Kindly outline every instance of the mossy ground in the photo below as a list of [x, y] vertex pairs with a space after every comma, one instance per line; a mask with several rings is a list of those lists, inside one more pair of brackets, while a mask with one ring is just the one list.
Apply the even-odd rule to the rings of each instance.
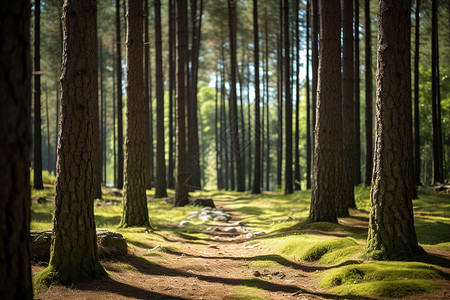
[[[428, 293], [439, 287], [434, 280], [446, 276], [438, 268], [450, 268], [450, 262], [446, 259], [428, 259], [433, 264], [426, 264], [418, 262], [366, 262], [362, 256], [367, 238], [367, 226], [370, 207], [369, 200], [369, 191], [367, 187], [360, 186], [355, 188], [355, 198], [358, 209], [350, 211], [350, 217], [339, 220], [339, 224], [327, 223], [307, 223], [310, 200], [310, 191], [300, 191], [288, 196], [273, 192], [265, 192], [260, 195], [222, 191], [193, 193], [192, 196], [210, 197], [233, 212], [238, 214], [247, 227], [255, 232], [263, 231], [267, 233], [247, 244], [259, 244], [260, 254], [250, 258], [242, 267], [259, 269], [269, 272], [279, 266], [291, 266], [302, 260], [322, 265], [324, 270], [316, 274], [320, 282], [319, 287], [327, 289], [329, 293], [346, 296], [385, 297], [401, 297], [417, 293]], [[152, 199], [153, 191], [147, 191], [150, 220], [153, 230], [149, 232], [144, 228], [118, 228], [122, 211], [121, 197], [109, 192], [109, 188], [104, 190], [103, 200], [97, 200], [94, 211], [97, 227], [119, 232], [125, 236], [134, 253], [150, 262], [154, 258], [159, 258], [166, 253], [183, 253], [185, 245], [180, 240], [188, 241], [192, 245], [208, 245], [212, 238], [204, 230], [211, 224], [195, 223], [191, 226], [180, 228], [177, 224], [191, 212], [200, 208], [192, 206], [174, 208], [163, 199]], [[421, 246], [438, 251], [450, 252], [450, 196], [427, 193], [420, 193], [420, 198], [413, 201], [418, 240]], [[48, 229], [52, 227], [51, 221], [52, 203], [32, 205], [32, 216], [31, 229]], [[262, 297], [260, 279], [251, 278], [244, 281], [233, 289], [239, 294], [231, 295], [226, 299], [256, 299], [249, 296], [257, 292], [258, 297]], [[115, 266], [105, 267], [109, 273], [135, 271], [135, 266], [123, 263]], [[49, 197], [55, 192], [47, 188], [43, 193]], [[169, 197], [173, 197], [173, 191], [169, 190]], [[154, 247], [165, 242], [166, 246]], [[299, 278], [305, 275], [300, 272]]]

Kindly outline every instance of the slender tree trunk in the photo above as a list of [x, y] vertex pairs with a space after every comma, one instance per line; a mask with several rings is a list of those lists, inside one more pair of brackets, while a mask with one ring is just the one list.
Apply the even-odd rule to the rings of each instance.
[[146, 164], [147, 162], [145, 152], [149, 148], [145, 147], [149, 137], [148, 126], [148, 102], [145, 102], [144, 96], [143, 51], [143, 5], [142, 1], [136, 1], [128, 0], [127, 27], [127, 38], [126, 42], [127, 48], [127, 86], [127, 113], [125, 165], [123, 201], [123, 212], [120, 227], [126, 227], [137, 226], [150, 228], [150, 224], [148, 214], [146, 191]]
[[372, 88], [373, 84], [372, 77], [372, 65], [371, 48], [372, 50], [371, 41], [371, 29], [370, 6], [370, 0], [365, 0], [365, 6], [364, 10], [365, 18], [365, 83], [366, 87], [365, 94], [365, 121], [366, 143], [365, 168], [365, 185], [370, 187], [371, 183], [373, 163], [373, 134], [372, 136], [373, 128], [373, 124], [372, 117], [373, 119], [372, 106]]
[[34, 30], [35, 35], [34, 44], [34, 166], [34, 183], [33, 188], [37, 190], [43, 190], [42, 171], [42, 148], [41, 125], [41, 75], [43, 74], [40, 68], [40, 0], [35, 0], [34, 23], [35, 21]]
[[410, 36], [410, 1], [406, 0], [394, 1], [381, 0], [379, 4], [378, 21], [377, 97], [375, 158], [371, 194], [371, 210], [367, 248], [367, 255], [373, 259], [402, 260], [412, 258], [425, 252], [418, 245], [414, 225], [410, 180], [413, 169], [410, 152], [412, 151], [411, 142], [411, 97]]
[[284, 40], [284, 63], [285, 107], [285, 191], [286, 195], [287, 194], [293, 193], [293, 182], [292, 157], [293, 159], [292, 150], [292, 102], [291, 93], [290, 60], [289, 15], [289, 5], [288, 0], [283, 0], [284, 5], [283, 12], [284, 16], [283, 17], [284, 25], [283, 23], [284, 32], [283, 36]]
[[[31, 103], [32, 99], [30, 43], [30, 4], [28, 0], [19, 0], [0, 5], [0, 39], [5, 42], [0, 43], [0, 68], [2, 72], [0, 76], [0, 93], [2, 97], [2, 108], [0, 112], [0, 141], [0, 168], [2, 172], [2, 187], [0, 191], [0, 210], [2, 214], [0, 221], [0, 262], [0, 293], [4, 299], [33, 299], [33, 286], [30, 259], [31, 261], [30, 224], [30, 179], [29, 166], [31, 146]], [[11, 51], [11, 45], [14, 45], [14, 51]], [[10, 26], [14, 23], [18, 26]]]
[[315, 129], [315, 137], [314, 174], [309, 221], [314, 222], [329, 221], [327, 222], [337, 222], [337, 215], [344, 215], [341, 209], [347, 206], [343, 205], [342, 188], [342, 127], [341, 69], [340, 58], [340, 1], [320, 0], [320, 33], [321, 39], [320, 44], [317, 99], [317, 117]]
[[362, 183], [361, 178], [361, 152], [360, 129], [360, 63], [359, 54], [360, 56], [359, 47], [359, 0], [354, 0], [354, 134], [355, 132], [354, 144], [355, 148], [354, 153], [354, 169], [355, 173], [354, 181], [354, 185], [358, 185]]
[[96, 232], [93, 209], [94, 195], [94, 169], [95, 149], [94, 144], [100, 142], [94, 133], [94, 119], [98, 118], [98, 70], [96, 17], [97, 13], [96, 1], [92, 0], [76, 1], [67, 0], [63, 7], [64, 47], [62, 73], [60, 78], [61, 86], [61, 123], [58, 146], [57, 178], [50, 261], [49, 266], [37, 276], [37, 281], [49, 285], [56, 282], [66, 285], [76, 282], [84, 282], [108, 276], [99, 261], [97, 251]]
[[315, 139], [316, 135], [315, 131], [316, 121], [317, 92], [318, 78], [318, 66], [319, 58], [318, 60], [319, 52], [319, 13], [318, 0], [312, 0], [312, 8], [311, 21], [312, 25], [311, 30], [311, 54], [312, 76], [312, 126], [313, 130], [312, 141], [312, 163], [314, 166], [315, 144]]
[[283, 149], [283, 84], [284, 80], [283, 63], [283, 45], [284, 38], [283, 21], [283, 13], [282, 2], [278, 5], [280, 6], [279, 13], [280, 15], [279, 20], [280, 24], [279, 31], [280, 29], [280, 34], [278, 38], [278, 48], [277, 52], [278, 60], [277, 64], [278, 74], [277, 91], [278, 89], [278, 105], [277, 109], [278, 123], [277, 151], [277, 188], [281, 190], [282, 184], [282, 171]]
[[265, 5], [264, 9], [265, 17], [265, 66], [266, 64], [265, 70], [265, 74], [266, 104], [266, 140], [267, 150], [265, 151], [266, 159], [266, 190], [270, 190], [270, 143], [269, 136], [270, 132], [269, 115], [269, 68], [268, 59], [269, 55], [268, 42], [269, 41], [268, 36], [268, 23], [267, 8]]
[[[253, 183], [252, 172], [253, 174], [252, 165], [252, 160], [254, 157], [252, 151], [253, 143], [252, 145], [251, 122], [251, 115], [250, 92], [250, 58], [251, 57], [247, 56], [247, 79], [246, 83], [247, 91], [247, 121], [248, 119], [247, 126], [248, 151], [247, 167], [248, 171], [248, 190], [252, 190]], [[262, 171], [263, 162], [262, 161], [262, 157], [261, 155], [260, 171]], [[260, 175], [260, 182], [261, 180], [260, 189], [262, 186], [262, 180], [264, 176]], [[261, 132], [260, 135], [261, 137]]]
[[[343, 32], [343, 175], [342, 179], [343, 183], [343, 191], [344, 201], [348, 208], [356, 208], [354, 193], [354, 151], [355, 147], [354, 142], [354, 65], [353, 30], [353, 0], [344, 0], [342, 12]], [[342, 212], [348, 214], [348, 210], [346, 209]], [[344, 215], [337, 215], [340, 217]]]
[[236, 86], [236, 68], [237, 64], [236, 55], [236, 0], [228, 0], [228, 4], [230, 37], [230, 61], [231, 65], [230, 84], [230, 118], [231, 140], [232, 154], [234, 159], [233, 162], [236, 168], [236, 175], [232, 174], [232, 176], [236, 176], [236, 190], [239, 192], [245, 191], [245, 176], [243, 170], [240, 147], [238, 128], [237, 103]]
[[168, 11], [169, 15], [168, 19], [169, 21], [169, 61], [169, 142], [168, 165], [168, 177], [167, 182], [168, 188], [175, 188], [174, 173], [174, 133], [173, 128], [174, 124], [173, 115], [174, 117], [173, 106], [173, 96], [175, 80], [175, 61], [174, 57], [175, 43], [175, 13], [174, 0], [169, 0], [169, 7]]
[[113, 60], [112, 64], [113, 68], [112, 71], [113, 81], [112, 79], [113, 87], [113, 104], [112, 102], [113, 111], [112, 124], [113, 132], [113, 183], [116, 188], [117, 186], [117, 172], [116, 141], [116, 80], [115, 75], [117, 71], [117, 66], [114, 60], [116, 59], [115, 48], [115, 43], [118, 43], [114, 41], [113, 40], [112, 51], [112, 56]]
[[122, 189], [123, 187], [123, 178], [124, 170], [123, 165], [124, 161], [123, 152], [123, 115], [122, 92], [122, 70], [121, 47], [121, 38], [120, 31], [121, 33], [120, 18], [120, 0], [116, 0], [116, 42], [117, 56], [116, 60], [117, 84], [117, 129], [118, 132], [117, 137], [117, 143], [118, 147], [117, 152], [118, 157], [117, 162], [117, 188]]
[[306, 98], [306, 188], [311, 190], [311, 164], [312, 160], [311, 153], [312, 148], [311, 139], [311, 108], [310, 85], [309, 69], [310, 65], [310, 22], [311, 8], [310, 4], [311, 0], [307, 0], [307, 15], [306, 38]]
[[258, 25], [258, 0], [253, 0], [253, 20], [254, 26], [253, 30], [254, 38], [254, 52], [255, 86], [255, 146], [254, 169], [253, 184], [252, 193], [255, 194], [260, 193], [261, 189], [260, 185], [261, 181], [260, 175], [261, 173], [261, 136], [260, 113], [260, 90], [259, 67], [259, 48]]
[[98, 173], [99, 179], [101, 184], [104, 184], [106, 179], [105, 174], [105, 167], [106, 163], [105, 158], [105, 141], [104, 132], [105, 134], [104, 125], [105, 127], [104, 118], [104, 109], [105, 109], [104, 105], [103, 72], [103, 57], [102, 40], [100, 37], [99, 44], [99, 72], [100, 94], [100, 137], [99, 144], [100, 142], [99, 152], [100, 150], [99, 156], [100, 154], [99, 164], [100, 168], [98, 169]]
[[421, 162], [420, 153], [420, 131], [419, 108], [419, 49], [420, 41], [419, 43], [420, 33], [420, 25], [419, 21], [420, 15], [420, 0], [415, 0], [415, 44], [414, 67], [414, 176], [416, 185], [421, 185], [420, 176], [420, 166]]
[[155, 56], [156, 78], [157, 123], [157, 162], [155, 184], [155, 198], [167, 197], [166, 184], [165, 146], [164, 131], [164, 80], [163, 75], [162, 52], [161, 16], [161, 5], [160, 0], [154, 0], [155, 18]]
[[185, 25], [187, 18], [187, 0], [178, 0], [176, 3], [176, 82], [176, 164], [175, 168], [176, 172], [175, 191], [175, 206], [183, 206], [188, 204], [188, 194], [186, 172], [186, 125], [185, 110], [186, 88], [187, 37], [186, 27]]
[[295, 144], [295, 150], [294, 154], [295, 158], [295, 171], [294, 186], [295, 190], [301, 190], [301, 177], [300, 162], [299, 141], [300, 137], [299, 130], [300, 129], [299, 122], [300, 118], [299, 114], [300, 110], [300, 54], [299, 56], [300, 50], [300, 34], [299, 9], [299, 0], [296, 0], [295, 16], [296, 20], [296, 26], [295, 30], [296, 36], [295, 54], [296, 60], [296, 96], [295, 119], [295, 138], [294, 136]]
[[144, 22], [143, 26], [144, 34], [144, 95], [145, 106], [143, 108], [148, 116], [145, 120], [146, 123], [142, 125], [149, 130], [145, 141], [145, 185], [146, 189], [152, 189], [152, 182], [154, 178], [153, 173], [153, 159], [154, 155], [153, 146], [153, 123], [152, 104], [152, 100], [150, 94], [151, 86], [151, 82], [150, 53], [149, 28], [149, 15], [150, 11], [149, 9], [148, 0], [144, 0]]
[[50, 174], [52, 170], [51, 167], [51, 158], [50, 131], [49, 113], [48, 110], [48, 97], [47, 84], [45, 84], [45, 95], [46, 115], [46, 119], [47, 139], [47, 169], [49, 173]]
[[220, 190], [222, 189], [221, 166], [221, 157], [220, 148], [219, 141], [220, 143], [219, 132], [219, 107], [218, 103], [219, 91], [219, 84], [218, 80], [219, 74], [219, 67], [217, 64], [215, 75], [215, 117], [214, 121], [215, 127], [214, 125], [215, 133], [215, 139], [216, 161], [216, 171], [217, 185], [217, 189]]

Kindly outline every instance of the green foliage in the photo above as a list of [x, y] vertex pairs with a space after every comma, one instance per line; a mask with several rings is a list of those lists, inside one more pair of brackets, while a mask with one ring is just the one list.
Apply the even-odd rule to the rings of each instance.
[[[52, 185], [56, 183], [56, 176], [52, 171], [51, 173], [47, 170], [43, 170], [42, 173], [42, 177], [43, 183]], [[34, 169], [30, 168], [30, 183], [32, 184], [34, 181]]]

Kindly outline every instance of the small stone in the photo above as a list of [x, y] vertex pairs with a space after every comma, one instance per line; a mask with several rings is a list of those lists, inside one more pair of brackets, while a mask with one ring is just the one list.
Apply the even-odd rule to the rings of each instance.
[[182, 220], [179, 224], [179, 225], [185, 227], [183, 226], [188, 226], [192, 224], [191, 222], [190, 224], [190, 222], [186, 220]]
[[224, 229], [224, 232], [233, 233], [237, 232], [237, 231], [236, 227], [228, 227]]
[[212, 217], [209, 215], [203, 215], [199, 216], [199, 219], [204, 222], [211, 221], [212, 221]]
[[256, 270], [256, 271], [253, 272], [253, 276], [258, 277], [262, 276], [261, 275], [261, 273], [260, 272]]
[[216, 244], [211, 244], [207, 246], [210, 248], [219, 249], [219, 246]]

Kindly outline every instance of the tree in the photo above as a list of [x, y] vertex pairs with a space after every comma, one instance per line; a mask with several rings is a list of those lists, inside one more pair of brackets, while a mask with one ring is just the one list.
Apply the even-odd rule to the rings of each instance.
[[117, 55], [116, 60], [117, 82], [117, 127], [118, 133], [117, 142], [118, 146], [117, 153], [118, 157], [117, 162], [117, 188], [122, 189], [123, 187], [123, 165], [124, 161], [123, 154], [123, 114], [122, 110], [123, 106], [122, 101], [122, 63], [121, 54], [120, 15], [120, 0], [116, 0], [116, 39]]
[[94, 144], [99, 142], [94, 139], [93, 121], [94, 105], [98, 106], [97, 49], [97, 9], [95, 0], [73, 1], [67, 0], [63, 7], [63, 26], [64, 32], [62, 73], [60, 78], [61, 86], [61, 118], [58, 144], [57, 173], [55, 208], [53, 219], [53, 231], [49, 266], [38, 275], [37, 281], [49, 285], [54, 282], [67, 285], [73, 282], [82, 282], [100, 278], [107, 275], [99, 261], [97, 251], [96, 232], [93, 209], [94, 195]]
[[34, 17], [35, 15], [34, 23], [35, 21], [34, 31], [35, 35], [34, 46], [34, 112], [34, 183], [34, 189], [39, 190], [43, 190], [42, 171], [42, 160], [41, 119], [41, 76], [43, 73], [40, 69], [40, 16], [41, 12], [40, 8], [40, 0], [36, 0], [35, 2]]
[[183, 206], [188, 204], [188, 192], [186, 183], [186, 125], [185, 110], [186, 88], [187, 34], [186, 30], [187, 14], [187, 0], [177, 0], [175, 9], [176, 19], [176, 160], [175, 169], [176, 173], [175, 188], [175, 206]]
[[364, 14], [365, 16], [365, 83], [366, 87], [365, 92], [365, 121], [366, 143], [365, 168], [365, 185], [370, 187], [372, 175], [373, 161], [373, 141], [372, 130], [373, 126], [372, 115], [372, 88], [373, 84], [372, 79], [371, 37], [371, 29], [370, 6], [370, 0], [365, 0]]
[[143, 125], [147, 133], [144, 137], [145, 171], [145, 175], [146, 181], [145, 185], [146, 189], [151, 189], [152, 185], [153, 175], [153, 159], [154, 155], [153, 146], [153, 127], [151, 107], [152, 98], [150, 93], [151, 87], [151, 79], [150, 75], [151, 71], [150, 64], [150, 55], [149, 32], [149, 28], [148, 24], [149, 14], [148, 0], [144, 0], [144, 53], [144, 100], [145, 104], [142, 108], [147, 117], [145, 117], [145, 123], [141, 125]]
[[360, 164], [361, 151], [360, 138], [361, 140], [360, 131], [360, 75], [359, 42], [359, 0], [354, 0], [354, 39], [354, 131], [355, 135], [354, 140], [354, 144], [355, 148], [354, 153], [354, 173], [355, 175], [354, 184], [357, 185], [361, 184], [361, 162]]
[[254, 166], [253, 187], [251, 192], [255, 194], [260, 193], [261, 187], [261, 135], [260, 112], [260, 88], [259, 65], [259, 49], [258, 26], [258, 0], [253, 0], [253, 17], [254, 27], [253, 31], [254, 33], [254, 47], [255, 81], [255, 143]]
[[415, 0], [415, 41], [414, 64], [414, 176], [416, 185], [420, 185], [420, 166], [421, 162], [420, 153], [420, 134], [419, 111], [419, 49], [420, 41], [419, 43], [420, 31], [420, 25], [419, 21], [420, 11], [420, 0]]
[[[29, 156], [31, 148], [31, 66], [30, 47], [30, 4], [28, 0], [1, 2], [0, 7], [0, 39], [9, 43], [0, 43], [0, 93], [2, 97], [2, 108], [0, 112], [0, 116], [3, 121], [0, 124], [0, 167], [2, 171], [1, 179], [2, 187], [0, 191], [0, 210], [2, 214], [0, 221], [0, 278], [0, 293], [6, 299], [33, 299], [33, 290], [30, 258], [31, 260], [30, 237], [29, 233], [30, 225], [30, 207], [31, 203], [30, 194]], [[15, 51], [10, 51], [13, 44]]]
[[166, 185], [165, 156], [164, 125], [164, 81], [163, 77], [162, 54], [161, 20], [161, 4], [159, 0], [154, 1], [155, 17], [155, 56], [156, 78], [156, 88], [157, 110], [157, 160], [155, 184], [155, 197], [167, 197]]
[[424, 252], [422, 248], [418, 245], [414, 226], [413, 211], [411, 197], [412, 190], [410, 176], [414, 169], [409, 155], [412, 150], [410, 137], [412, 124], [411, 115], [411, 93], [410, 38], [410, 0], [394, 1], [380, 0], [379, 5], [377, 64], [376, 133], [374, 168], [371, 193], [371, 208], [367, 249], [368, 256], [374, 259], [398, 260], [409, 259]]
[[174, 123], [173, 118], [174, 115], [173, 110], [173, 95], [175, 80], [175, 59], [174, 55], [176, 34], [174, 29], [175, 25], [175, 9], [174, 0], [169, 0], [168, 18], [169, 22], [169, 28], [168, 32], [169, 38], [169, 89], [169, 142], [168, 165], [168, 173], [167, 184], [169, 188], [175, 188], [174, 177], [174, 138], [173, 127]]
[[[307, 132], [306, 139], [306, 183], [307, 189], [311, 189], [311, 160], [312, 162], [311, 153], [312, 148], [311, 141], [311, 108], [310, 85], [309, 69], [310, 65], [310, 54], [309, 56], [310, 48], [310, 25], [311, 5], [310, 7], [311, 0], [307, 0], [307, 14], [306, 37], [306, 94], [307, 92], [306, 99], [306, 128]], [[312, 97], [315, 99], [315, 96]]]
[[320, 5], [320, 33], [321, 39], [319, 57], [317, 100], [315, 132], [314, 165], [312, 194], [309, 218], [310, 222], [318, 222], [322, 221], [337, 222], [337, 215], [342, 215], [342, 211], [338, 209], [342, 201], [342, 114], [340, 50], [340, 0], [331, 1], [321, 0]]
[[285, 167], [285, 188], [284, 190], [286, 194], [293, 193], [292, 150], [292, 103], [291, 94], [290, 59], [290, 49], [289, 26], [289, 7], [288, 0], [283, 0], [283, 27], [284, 35], [283, 33], [284, 51], [284, 81], [285, 89], [284, 87], [285, 99]]
[[[312, 4], [311, 23], [312, 23], [311, 30], [311, 54], [312, 76], [312, 121], [313, 131], [315, 130], [316, 118], [317, 95], [318, 73], [318, 55], [319, 47], [318, 43], [319, 27], [319, 15], [318, 0], [311, 0]], [[313, 155], [312, 160], [314, 165], [315, 145], [315, 134], [313, 134], [312, 141], [312, 153]], [[311, 184], [307, 189], [312, 188]]]
[[[300, 138], [299, 127], [300, 118], [299, 114], [300, 110], [300, 56], [300, 42], [299, 5], [299, 0], [296, 0], [295, 12], [295, 26], [296, 42], [295, 46], [296, 66], [296, 90], [295, 123], [295, 138], [294, 136], [295, 144], [295, 150], [294, 154], [295, 158], [294, 182], [295, 182], [294, 186], [296, 190], [301, 190], [301, 176], [299, 142]], [[309, 82], [307, 81], [306, 85], [308, 86]], [[309, 86], [308, 88], [307, 88], [309, 93]]]
[[239, 139], [238, 128], [237, 102], [236, 87], [236, 68], [237, 64], [236, 53], [236, 0], [228, 0], [229, 33], [230, 37], [230, 65], [231, 63], [230, 72], [230, 101], [229, 99], [230, 112], [229, 116], [230, 122], [231, 136], [230, 134], [232, 152], [231, 152], [233, 164], [236, 166], [235, 174], [231, 174], [232, 177], [236, 176], [236, 191], [245, 191], [245, 176], [242, 162]]
[[128, 0], [127, 25], [127, 115], [125, 163], [124, 182], [123, 205], [123, 212], [120, 226], [124, 227], [137, 226], [150, 227], [148, 212], [146, 192], [146, 165], [147, 161], [145, 153], [147, 149], [145, 140], [149, 138], [148, 123], [148, 105], [145, 101], [144, 96], [143, 57], [143, 5], [142, 1], [132, 1]]
[[344, 13], [342, 18], [343, 22], [343, 175], [342, 179], [343, 183], [343, 201], [346, 202], [349, 208], [356, 208], [354, 196], [354, 143], [354, 71], [353, 66], [354, 62], [353, 43], [353, 0], [344, 0], [342, 12]]

